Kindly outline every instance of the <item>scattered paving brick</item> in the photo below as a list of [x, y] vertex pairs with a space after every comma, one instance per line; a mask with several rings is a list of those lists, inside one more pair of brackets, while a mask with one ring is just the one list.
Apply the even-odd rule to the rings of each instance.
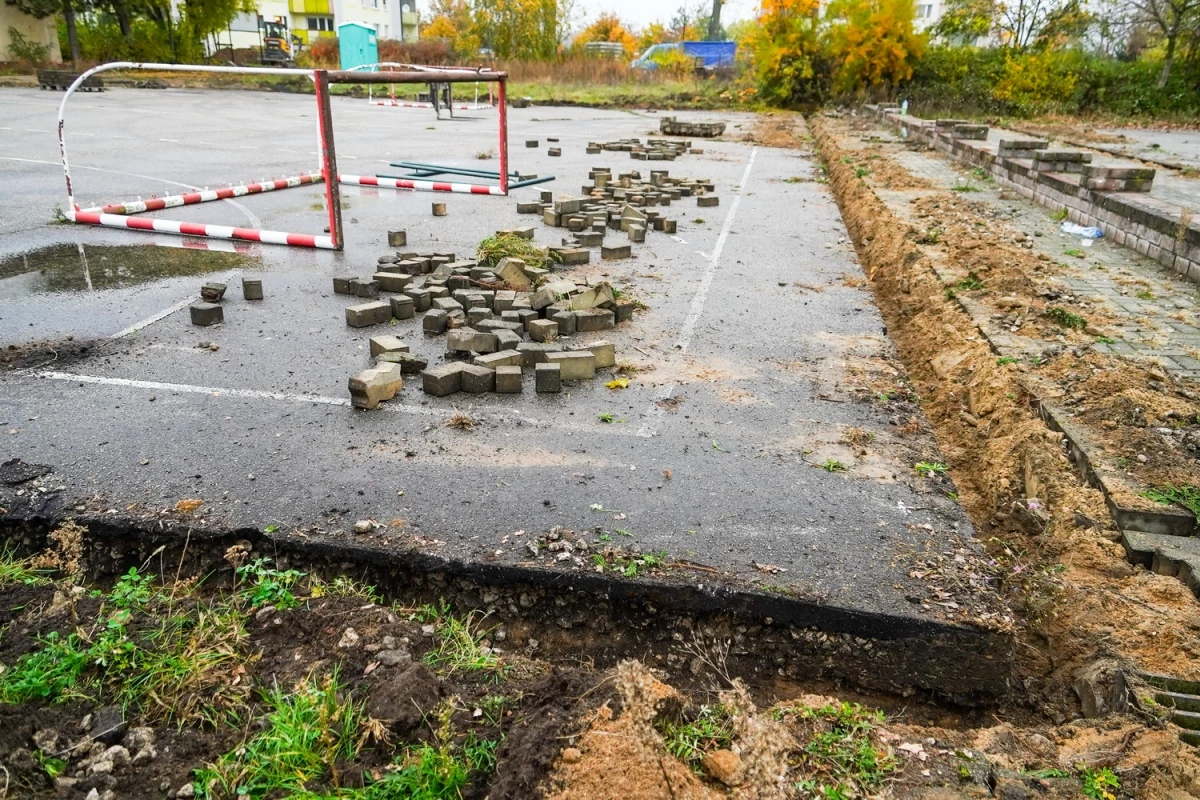
[[372, 325], [385, 323], [391, 320], [391, 307], [388, 302], [377, 301], [348, 307], [345, 310], [346, 324], [352, 327], [366, 327]]
[[535, 388], [537, 393], [561, 393], [561, 370], [559, 364], [549, 363], [537, 363], [535, 367]]
[[263, 287], [261, 279], [255, 279], [243, 278], [242, 285], [243, 296], [245, 300], [255, 301], [264, 299]]
[[520, 394], [523, 390], [523, 374], [520, 365], [500, 365], [495, 367], [495, 392], [503, 394]]
[[353, 407], [364, 409], [376, 409], [380, 403], [391, 399], [399, 392], [403, 385], [400, 365], [388, 363], [380, 363], [373, 367], [362, 371], [349, 378], [348, 386]]
[[221, 306], [214, 303], [202, 302], [192, 303], [189, 309], [191, 321], [193, 325], [202, 326], [209, 326], [221, 323], [223, 322], [223, 310]]

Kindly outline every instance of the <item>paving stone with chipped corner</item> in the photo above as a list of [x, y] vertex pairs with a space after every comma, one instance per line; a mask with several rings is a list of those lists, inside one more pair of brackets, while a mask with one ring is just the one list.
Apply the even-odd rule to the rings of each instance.
[[428, 367], [428, 358], [407, 352], [384, 352], [375, 357], [376, 363], [384, 362], [398, 364], [403, 374], [413, 374], [420, 373]]
[[424, 392], [433, 396], [443, 397], [461, 391], [462, 385], [462, 369], [464, 364], [460, 362], [454, 362], [427, 369], [422, 374], [422, 387]]
[[353, 407], [365, 409], [375, 409], [382, 402], [392, 399], [403, 386], [402, 373], [399, 365], [390, 363], [381, 363], [371, 368], [361, 371], [349, 379], [348, 385]]
[[410, 352], [410, 346], [394, 335], [389, 334], [371, 337], [369, 340], [369, 351], [371, 357], [376, 357], [382, 353], [391, 352]]

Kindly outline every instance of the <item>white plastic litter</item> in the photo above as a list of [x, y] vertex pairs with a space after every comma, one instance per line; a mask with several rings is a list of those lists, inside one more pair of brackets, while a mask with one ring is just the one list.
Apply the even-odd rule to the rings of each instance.
[[1090, 239], [1097, 239], [1102, 238], [1103, 232], [1097, 227], [1089, 227], [1081, 226], [1069, 221], [1064, 221], [1059, 230], [1069, 235], [1075, 235]]

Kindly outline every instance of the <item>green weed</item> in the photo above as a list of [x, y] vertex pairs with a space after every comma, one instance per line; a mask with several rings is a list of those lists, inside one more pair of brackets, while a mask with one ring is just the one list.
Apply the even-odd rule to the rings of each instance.
[[256, 800], [282, 792], [287, 796], [307, 795], [306, 784], [331, 774], [335, 783], [338, 768], [357, 757], [363, 737], [358, 729], [365, 720], [362, 705], [342, 695], [336, 670], [319, 685], [311, 679], [291, 690], [276, 687], [263, 698], [269, 708], [265, 728], [206, 768], [197, 771], [194, 787], [197, 798], [209, 798], [238, 796]]
[[153, 576], [140, 574], [136, 567], [131, 567], [128, 572], [119, 579], [109, 594], [108, 599], [111, 604], [119, 609], [131, 609], [140, 608], [149, 602], [153, 594]]
[[84, 698], [90, 696], [81, 688], [84, 674], [91, 662], [90, 649], [79, 635], [72, 633], [63, 638], [56, 632], [50, 632], [41, 640], [42, 648], [25, 654], [9, 669], [0, 675], [0, 703], [17, 704], [32, 700], [56, 700], [69, 696]]
[[828, 799], [873, 796], [899, 765], [889, 748], [876, 746], [873, 737], [876, 727], [885, 719], [882, 712], [868, 710], [857, 704], [844, 702], [815, 709], [804, 706], [785, 708], [776, 711], [777, 718], [790, 718], [807, 731], [807, 740], [803, 746], [799, 771], [806, 776], [793, 786], [799, 796]]
[[959, 291], [973, 291], [985, 289], [986, 285], [974, 271], [969, 271], [967, 277], [960, 280], [952, 286]]
[[840, 461], [833, 459], [828, 459], [821, 465], [821, 469], [831, 473], [842, 472], [847, 471], [848, 467]]
[[1052, 220], [1058, 222], [1066, 220], [1068, 216], [1068, 210], [1065, 206], [1050, 214]]
[[668, 752], [685, 763], [699, 775], [701, 761], [708, 752], [729, 748], [732, 743], [734, 731], [729, 711], [722, 705], [701, 705], [694, 719], [674, 721], [667, 719], [656, 722], [656, 726], [662, 736]]
[[436, 631], [437, 645], [423, 656], [425, 663], [437, 670], [445, 673], [486, 671], [491, 672], [499, 671], [502, 667], [500, 659], [482, 643], [490, 631], [480, 629], [480, 624], [474, 620], [476, 615], [472, 614], [462, 618], [447, 615], [438, 621]]
[[996, 359], [996, 365], [1001, 366], [1019, 363], [1021, 358], [1010, 356], [1003, 356]]
[[554, 253], [538, 246], [532, 241], [509, 234], [489, 236], [482, 240], [477, 247], [477, 256], [481, 264], [488, 266], [496, 266], [501, 259], [508, 257], [521, 259], [530, 267], [547, 269], [553, 264], [561, 261], [561, 257]]
[[0, 553], [0, 586], [6, 586], [14, 584], [21, 584], [29, 586], [39, 586], [46, 585], [51, 582], [49, 570], [34, 568], [32, 558], [17, 558], [15, 547], [10, 543], [6, 543]]
[[1046, 316], [1060, 326], [1071, 329], [1081, 330], [1087, 327], [1088, 323], [1086, 319], [1079, 315], [1067, 311], [1061, 307], [1055, 306], [1047, 310]]
[[618, 549], [594, 554], [591, 559], [593, 564], [601, 569], [615, 572], [626, 578], [636, 578], [645, 570], [661, 568], [667, 564], [667, 551], [660, 551], [656, 553], [626, 553]]
[[956, 183], [951, 188], [952, 191], [963, 193], [979, 192], [981, 189], [970, 182], [962, 183]]
[[240, 592], [239, 597], [254, 607], [270, 605], [280, 609], [296, 608], [301, 603], [292, 591], [307, 574], [293, 569], [281, 571], [268, 567], [272, 559], [260, 558], [237, 569], [236, 574], [240, 580], [249, 584]]
[[931, 228], [915, 240], [917, 244], [930, 245], [939, 243], [942, 233], [940, 229], [935, 228]]
[[383, 597], [374, 586], [342, 576], [340, 576], [331, 581], [313, 580], [310, 589], [310, 596], [314, 598], [321, 597], [352, 598], [359, 599], [368, 603], [379, 604], [383, 602]]
[[856, 177], [863, 178], [870, 174], [870, 170], [864, 166], [860, 166], [856, 168], [855, 173]]
[[1152, 488], [1142, 493], [1142, 496], [1162, 504], [1177, 504], [1191, 511], [1196, 517], [1200, 519], [1200, 488], [1190, 485], [1174, 486], [1170, 484]]
[[1085, 767], [1080, 767], [1079, 771], [1081, 782], [1081, 791], [1085, 797], [1095, 800], [1116, 800], [1116, 794], [1113, 790], [1119, 791], [1121, 787], [1119, 780], [1110, 768], [1093, 769]]
[[988, 182], [994, 182], [994, 178], [991, 173], [981, 167], [975, 167], [970, 170], [970, 174], [977, 179]]
[[949, 469], [943, 464], [939, 462], [922, 462], [915, 463], [914, 468], [921, 476], [931, 478], [940, 475], [946, 475]]
[[1084, 253], [1082, 249], [1074, 248], [1064, 250], [1064, 255], [1080, 258], [1084, 258]]
[[702, 218], [696, 218], [692, 220], [693, 224], [705, 224], [705, 220]]
[[1135, 296], [1139, 299], [1147, 301], [1153, 301], [1155, 298], [1154, 294], [1148, 290], [1142, 290], [1137, 292]]
[[1095, 342], [1099, 344], [1113, 344], [1115, 340], [1113, 338], [1106, 336], [1099, 336], [1095, 338]]

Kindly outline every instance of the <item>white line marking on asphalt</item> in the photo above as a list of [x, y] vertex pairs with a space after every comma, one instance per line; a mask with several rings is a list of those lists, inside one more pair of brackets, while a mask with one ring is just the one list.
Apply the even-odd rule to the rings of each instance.
[[[179, 301], [165, 309], [159, 311], [147, 318], [133, 324], [110, 336], [110, 340], [123, 338], [148, 326], [191, 304], [195, 299], [194, 294]], [[240, 274], [240, 270], [235, 269], [213, 280], [218, 282], [227, 283]]]
[[681, 238], [677, 236], [672, 236], [671, 238], [678, 243], [687, 244], [687, 242]]
[[[348, 407], [352, 404], [349, 399], [317, 395], [298, 394], [222, 387], [210, 387], [194, 385], [101, 376], [95, 376], [56, 371], [33, 372], [35, 377], [52, 380], [98, 385], [225, 397], [281, 401], [285, 402]], [[536, 427], [550, 427], [585, 432], [594, 430], [583, 425], [531, 418], [514, 409], [481, 414], [480, 416], [509, 417]], [[440, 409], [414, 405], [389, 402], [379, 406], [382, 410], [430, 417], [447, 418], [458, 412], [452, 409]], [[633, 432], [606, 430], [604, 435], [635, 436]]]
[[[680, 330], [680, 335], [674, 346], [681, 354], [686, 352], [689, 347], [712, 285], [722, 252], [727, 240], [742, 197], [741, 191], [748, 185], [749, 177], [757, 155], [756, 146], [751, 152], [741, 180], [734, 190], [734, 198], [721, 229], [716, 243], [710, 255], [701, 253], [709, 262], [702, 279], [700, 287], [693, 299], [691, 308]], [[659, 403], [669, 399], [677, 386], [674, 381], [664, 385], [656, 392], [654, 401], [644, 413], [645, 421], [637, 432], [638, 437], [649, 438], [657, 433], [651, 423], [665, 412]]]
[[159, 138], [159, 141], [163, 142], [172, 143], [177, 143], [181, 140], [176, 139], [164, 138]]

